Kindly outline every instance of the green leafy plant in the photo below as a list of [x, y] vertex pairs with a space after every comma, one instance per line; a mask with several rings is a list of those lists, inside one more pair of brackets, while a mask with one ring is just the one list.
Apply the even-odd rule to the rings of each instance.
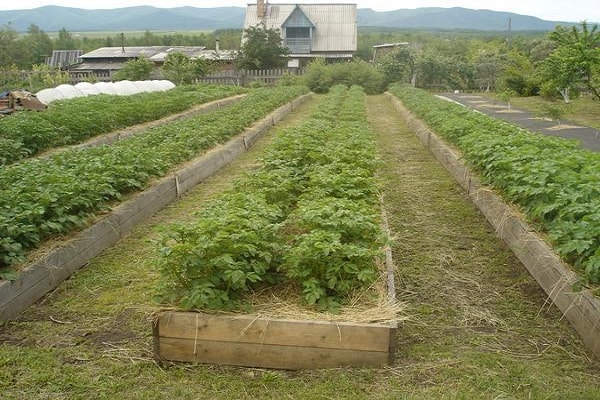
[[171, 168], [194, 157], [237, 134], [272, 110], [306, 91], [304, 87], [258, 89], [237, 103], [211, 113], [157, 127], [109, 146], [67, 150], [42, 159], [31, 159], [0, 168], [0, 268], [22, 262], [27, 251], [35, 248], [47, 238], [72, 231], [85, 225], [89, 217], [109, 207], [112, 201], [119, 200], [124, 194], [143, 189], [152, 178], [163, 176]]
[[521, 207], [532, 224], [542, 232], [546, 232], [554, 248], [561, 257], [578, 269], [588, 283], [600, 284], [600, 265], [598, 251], [600, 244], [600, 154], [580, 149], [576, 142], [532, 133], [517, 127], [436, 98], [427, 92], [405, 86], [394, 86], [391, 91], [437, 132], [442, 135], [461, 150], [466, 160], [481, 174], [485, 181], [494, 187], [508, 200]]
[[161, 268], [163, 278], [160, 300], [189, 308], [208, 308], [227, 309], [240, 306], [236, 302], [244, 292], [266, 282], [291, 281], [301, 288], [304, 302], [335, 311], [356, 288], [371, 284], [378, 276], [376, 260], [380, 253], [382, 235], [379, 220], [378, 190], [374, 177], [377, 166], [372, 135], [369, 130], [364, 109], [362, 88], [333, 87], [314, 115], [300, 127], [284, 132], [266, 152], [262, 167], [234, 184], [234, 191], [218, 199], [202, 213], [197, 221], [183, 228], [177, 228], [163, 240]]

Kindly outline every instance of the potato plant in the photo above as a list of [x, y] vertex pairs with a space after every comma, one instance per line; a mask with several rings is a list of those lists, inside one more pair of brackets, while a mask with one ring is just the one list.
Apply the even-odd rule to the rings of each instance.
[[279, 106], [306, 92], [305, 87], [288, 87], [284, 88], [262, 89], [252, 92], [238, 103], [211, 113], [157, 127], [109, 146], [68, 150], [43, 159], [31, 159], [0, 168], [0, 269], [23, 261], [28, 250], [35, 248], [44, 240], [55, 235], [69, 232], [86, 224], [88, 217], [109, 207], [112, 202], [121, 198], [123, 194], [143, 189], [152, 178], [163, 176], [173, 167], [194, 157], [235, 135]]
[[541, 231], [547, 233], [550, 241], [560, 256], [580, 271], [587, 282], [600, 285], [600, 154], [580, 149], [576, 142], [536, 134], [434, 97], [424, 91], [396, 85], [391, 91], [421, 118], [463, 152], [465, 158], [482, 176], [485, 181], [497, 189], [508, 200], [520, 206], [534, 226]]
[[240, 307], [241, 294], [263, 284], [284, 281], [294, 282], [301, 290], [306, 304], [335, 309], [356, 288], [373, 283], [378, 275], [376, 263], [382, 241], [377, 187], [374, 176], [377, 165], [372, 135], [367, 126], [363, 103], [364, 95], [359, 88], [346, 89], [340, 86], [335, 88], [321, 103], [318, 111], [300, 127], [285, 131], [265, 153], [261, 168], [236, 182], [232, 190], [201, 211], [196, 221], [189, 225], [177, 227], [162, 239], [161, 250], [163, 255], [159, 267], [164, 277], [158, 300], [187, 308], [231, 309]]

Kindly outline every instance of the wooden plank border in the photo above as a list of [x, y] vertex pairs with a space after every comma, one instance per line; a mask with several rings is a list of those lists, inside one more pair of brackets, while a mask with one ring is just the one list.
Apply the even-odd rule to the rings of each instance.
[[176, 312], [170, 311], [159, 314], [153, 328], [155, 356], [159, 362], [166, 361], [190, 362], [249, 367], [286, 369], [291, 370], [342, 367], [350, 366], [369, 367], [379, 367], [389, 364], [393, 359], [396, 340], [397, 324], [364, 324], [310, 320], [293, 320], [273, 319], [249, 315], [224, 315], [193, 312]]
[[523, 216], [507, 204], [492, 190], [482, 184], [480, 180], [463, 161], [459, 153], [454, 150], [440, 138], [424, 123], [411, 114], [394, 95], [386, 93], [396, 110], [407, 120], [409, 126], [417, 135], [423, 143], [464, 189], [481, 212], [495, 229], [498, 236], [503, 239], [536, 280], [551, 300], [559, 309], [579, 334], [585, 344], [596, 357], [600, 358], [600, 299], [592, 294], [590, 290], [576, 291], [572, 289], [577, 281], [577, 276], [560, 258], [548, 244], [525, 222]]
[[211, 175], [228, 164], [254, 144], [271, 126], [310, 98], [313, 94], [306, 94], [279, 108], [251, 127], [222, 145], [218, 146], [190, 162], [184, 167], [172, 174], [157, 181], [153, 185], [116, 208], [93, 225], [74, 236], [71, 240], [52, 250], [48, 254], [26, 266], [15, 281], [0, 281], [0, 321], [14, 319], [24, 310], [36, 302], [96, 256], [125, 236], [135, 225], [145, 220]]

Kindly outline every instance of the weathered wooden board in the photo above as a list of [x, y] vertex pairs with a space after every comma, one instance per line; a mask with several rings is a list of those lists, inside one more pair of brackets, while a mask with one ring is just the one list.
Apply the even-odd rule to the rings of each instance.
[[308, 369], [349, 366], [359, 366], [380, 367], [389, 363], [395, 347], [397, 324], [359, 324], [308, 320], [282, 320], [246, 315], [222, 315], [188, 312], [163, 312], [154, 325], [155, 355], [160, 361], [178, 361], [267, 368], [290, 369]]
[[586, 345], [596, 356], [600, 358], [600, 299], [587, 290], [577, 292], [572, 289], [577, 281], [575, 273], [560, 258], [553, 250], [524, 220], [520, 214], [491, 189], [481, 184], [480, 180], [463, 162], [459, 154], [428, 128], [426, 124], [414, 117], [397, 98], [388, 94], [399, 113], [405, 117], [409, 125], [416, 133], [423, 143], [466, 191], [472, 200], [496, 231], [497, 235], [503, 239], [578, 333]]
[[[24, 310], [34, 303], [107, 248], [113, 245], [125, 235], [137, 224], [143, 221], [193, 187], [232, 161], [247, 148], [272, 125], [273, 117], [269, 115], [249, 129], [218, 148], [198, 158], [170, 176], [157, 181], [153, 185], [130, 200], [117, 207], [109, 214], [96, 223], [78, 234], [72, 239], [26, 267], [15, 281], [0, 281], [0, 321], [14, 319]], [[305, 95], [282, 107], [281, 110], [291, 110], [311, 97]], [[244, 138], [248, 134], [252, 139], [251, 143], [244, 143]], [[212, 107], [223, 106], [222, 101]]]

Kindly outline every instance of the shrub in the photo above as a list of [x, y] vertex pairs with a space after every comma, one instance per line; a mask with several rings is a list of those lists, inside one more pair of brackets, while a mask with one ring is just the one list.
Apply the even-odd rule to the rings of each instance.
[[305, 83], [310, 89], [316, 93], [327, 93], [331, 87], [338, 84], [342, 84], [348, 87], [355, 85], [362, 86], [367, 94], [374, 94], [381, 93], [385, 89], [384, 76], [382, 73], [366, 62], [360, 60], [347, 63], [342, 63], [328, 64], [322, 59], [317, 59], [310, 64], [305, 75]]

